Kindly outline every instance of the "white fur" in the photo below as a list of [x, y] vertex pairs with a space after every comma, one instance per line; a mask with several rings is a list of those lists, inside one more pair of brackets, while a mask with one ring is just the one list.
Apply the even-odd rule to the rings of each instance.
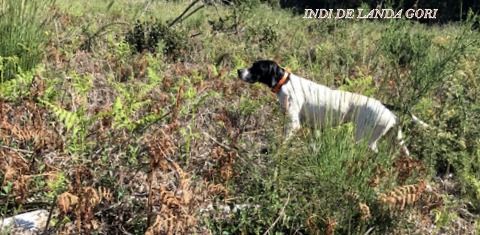
[[[377, 152], [377, 142], [386, 132], [397, 124], [397, 117], [378, 100], [361, 95], [349, 92], [331, 89], [298, 76], [291, 74], [288, 82], [282, 86], [280, 91], [277, 94], [279, 101], [289, 118], [289, 121], [286, 128], [286, 134], [287, 138], [291, 137], [295, 130], [299, 129], [302, 123], [315, 127], [321, 127], [326, 124], [333, 125], [337, 125], [348, 122], [353, 122], [355, 127], [355, 139], [357, 142], [363, 139], [367, 140], [370, 148]], [[399, 127], [397, 139], [402, 148], [403, 152], [408, 155], [408, 151], [402, 141], [402, 134]]]

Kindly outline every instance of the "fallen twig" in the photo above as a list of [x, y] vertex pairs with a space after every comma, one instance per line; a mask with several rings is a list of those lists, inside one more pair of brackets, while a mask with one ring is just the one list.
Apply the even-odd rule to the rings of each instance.
[[3, 148], [18, 152], [23, 153], [29, 154], [33, 154], [33, 151], [26, 150], [22, 149], [14, 148], [8, 146], [2, 145], [0, 145], [1, 148]]
[[217, 144], [229, 151], [235, 151], [238, 149], [234, 149], [229, 146], [226, 145], [220, 142], [213, 137], [208, 134], [207, 132], [203, 132], [204, 135], [208, 138], [215, 142]]

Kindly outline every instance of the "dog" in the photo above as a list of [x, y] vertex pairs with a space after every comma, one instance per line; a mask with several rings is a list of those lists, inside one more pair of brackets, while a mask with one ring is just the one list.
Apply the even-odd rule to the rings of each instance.
[[381, 137], [394, 127], [398, 129], [396, 137], [396, 141], [400, 147], [400, 151], [406, 156], [410, 155], [408, 148], [405, 145], [402, 132], [398, 125], [398, 119], [395, 114], [386, 107], [379, 101], [373, 98], [345, 91], [331, 89], [327, 87], [293, 74], [280, 66], [276, 62], [269, 60], [258, 60], [249, 68], [239, 69], [237, 72], [240, 79], [249, 83], [254, 83], [259, 82], [268, 86], [276, 95], [282, 108], [288, 117], [289, 121], [286, 126], [285, 130], [286, 140], [290, 139], [294, 132], [300, 128], [302, 124], [306, 124], [312, 127], [322, 127], [328, 124], [333, 126], [349, 122], [353, 122], [355, 129], [355, 140], [357, 143], [362, 140], [366, 140], [370, 149], [377, 153], [377, 143]]

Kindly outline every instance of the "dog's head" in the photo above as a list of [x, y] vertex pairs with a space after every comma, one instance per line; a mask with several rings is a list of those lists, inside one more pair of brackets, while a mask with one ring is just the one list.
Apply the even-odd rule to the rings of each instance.
[[285, 70], [279, 66], [276, 62], [269, 60], [261, 60], [254, 62], [250, 68], [241, 69], [237, 70], [239, 78], [247, 82], [251, 83], [260, 82], [265, 84], [271, 88], [273, 88], [284, 75]]

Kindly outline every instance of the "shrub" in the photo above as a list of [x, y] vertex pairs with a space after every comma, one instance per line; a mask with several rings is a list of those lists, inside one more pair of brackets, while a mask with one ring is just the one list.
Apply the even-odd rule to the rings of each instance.
[[[152, 53], [156, 53], [158, 48], [161, 48], [162, 53], [175, 60], [184, 56], [188, 45], [187, 36], [183, 34], [179, 31], [171, 28], [164, 24], [164, 23], [157, 20], [150, 21], [137, 21], [132, 29], [128, 31], [125, 37], [125, 41], [130, 45], [138, 52], [148, 51]], [[162, 47], [159, 47], [159, 43], [161, 43]]]
[[381, 43], [387, 59], [390, 63], [391, 74], [398, 86], [397, 102], [405, 110], [412, 111], [423, 116], [432, 127], [425, 130], [418, 130], [410, 125], [409, 136], [415, 136], [411, 141], [411, 150], [414, 155], [425, 162], [430, 169], [430, 174], [443, 176], [452, 174], [458, 180], [461, 192], [474, 205], [471, 209], [479, 211], [478, 203], [480, 199], [479, 183], [480, 175], [478, 170], [480, 146], [478, 140], [480, 133], [477, 128], [479, 124], [479, 104], [476, 97], [479, 90], [475, 82], [475, 70], [470, 65], [478, 61], [478, 52], [474, 45], [478, 44], [478, 33], [471, 31], [472, 26], [478, 21], [473, 17], [457, 28], [454, 34], [443, 34], [437, 35], [423, 32], [405, 22], [393, 22], [382, 38]]
[[450, 46], [446, 47], [432, 43], [434, 35], [420, 31], [409, 22], [405, 21], [396, 21], [391, 23], [383, 35], [380, 41], [381, 48], [387, 58], [387, 62], [391, 67], [389, 77], [395, 79], [399, 89], [396, 102], [402, 105], [403, 110], [407, 110], [416, 104], [420, 98], [428, 96], [430, 92], [442, 85], [451, 74], [455, 72], [458, 66], [458, 62], [463, 56], [473, 41], [475, 37], [471, 37], [469, 33], [470, 28], [469, 24], [465, 24], [459, 34], [454, 37]]
[[272, 25], [268, 25], [264, 26], [260, 26], [259, 28], [253, 27], [249, 27], [248, 31], [246, 39], [247, 39], [247, 43], [253, 45], [258, 44], [258, 45], [261, 50], [264, 50], [275, 45], [279, 38], [279, 34]]

